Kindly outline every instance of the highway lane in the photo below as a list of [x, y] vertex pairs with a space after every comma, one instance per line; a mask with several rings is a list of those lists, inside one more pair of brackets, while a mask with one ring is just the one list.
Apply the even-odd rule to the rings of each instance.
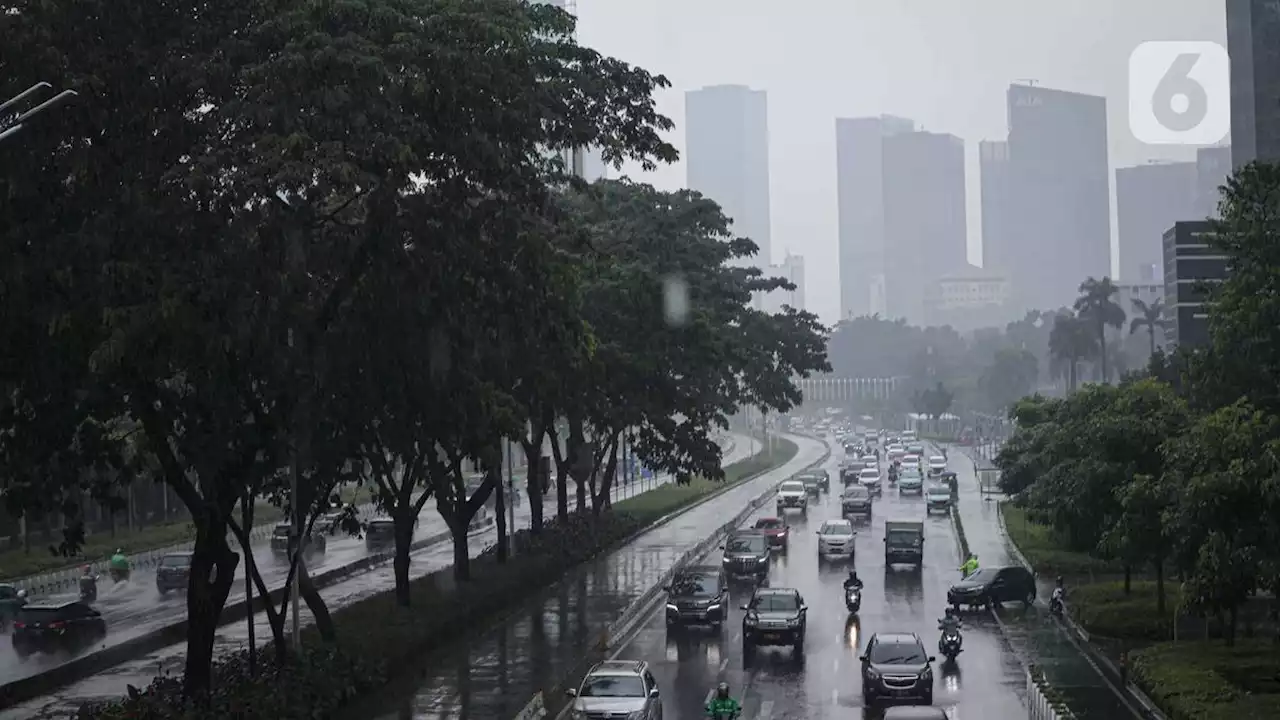
[[[811, 503], [807, 517], [791, 512], [786, 517], [792, 529], [788, 552], [774, 561], [768, 580], [770, 586], [799, 588], [809, 608], [804, 657], [799, 659], [787, 648], [759, 648], [750, 662], [744, 661], [741, 640], [743, 612], [737, 608], [749, 598], [750, 586], [734, 585], [731, 617], [719, 635], [700, 627], [667, 632], [664, 605], [658, 604], [629, 643], [615, 651], [618, 658], [650, 661], [663, 695], [665, 720], [699, 719], [709, 691], [720, 681], [728, 682], [735, 697], [744, 703], [744, 720], [875, 718], [880, 714], [863, 706], [858, 656], [867, 638], [875, 632], [917, 632], [931, 651], [937, 650], [937, 618], [944, 614], [946, 589], [958, 576], [958, 547], [949, 519], [936, 514], [926, 521], [925, 562], [922, 572], [884, 567], [882, 543], [885, 519], [924, 519], [923, 501], [916, 496], [902, 497], [888, 484], [883, 497], [875, 502], [870, 525], [858, 523], [854, 565], [865, 584], [862, 609], [857, 618], [850, 618], [844, 606], [842, 586], [849, 564], [818, 560], [816, 531], [824, 519], [839, 517], [838, 497], [833, 493]], [[989, 615], [965, 616], [964, 650], [953, 667], [940, 658], [935, 667], [935, 706], [947, 708], [953, 720], [1026, 717], [1024, 673]], [[704, 562], [718, 564], [719, 556], [714, 552]], [[828, 468], [836, 478], [836, 460]], [[771, 508], [758, 516], [774, 515]]]
[[676, 559], [769, 488], [821, 457], [823, 446], [810, 438], [787, 436], [799, 445], [797, 457], [781, 468], [736, 487], [654, 529], [569, 576], [547, 591], [534, 597], [499, 626], [484, 631], [401, 672], [401, 677], [378, 698], [347, 713], [350, 718], [461, 720], [510, 720], [526, 705], [534, 693], [572, 674], [585, 660], [599, 636], [618, 613], [660, 579]]
[[[185, 657], [185, 644], [175, 644], [60, 690], [54, 695], [29, 702], [0, 713], [0, 720], [24, 720], [38, 718], [68, 718], [85, 702], [124, 696], [128, 686], [145, 687], [158, 673], [180, 673]], [[391, 564], [387, 563], [319, 590], [330, 610], [336, 610], [378, 593], [394, 589], [394, 573]], [[411, 556], [410, 576], [415, 579], [451, 567], [453, 560], [451, 543], [444, 542], [418, 551]], [[219, 656], [245, 648], [249, 644], [247, 623], [235, 623], [218, 629], [216, 652]], [[761, 449], [761, 442], [744, 436], [730, 435], [723, 462], [727, 465], [747, 458]], [[490, 528], [469, 537], [469, 547], [473, 558], [496, 541], [496, 529]], [[260, 648], [272, 636], [265, 613], [255, 615], [255, 634]], [[624, 499], [653, 488], [656, 484], [636, 482], [620, 488], [617, 499]], [[304, 626], [311, 623], [311, 614], [303, 604], [300, 617]], [[242, 580], [233, 591], [233, 598], [238, 597], [243, 585]], [[5, 650], [12, 655], [11, 646], [4, 642]], [[517, 513], [517, 525], [521, 527], [522, 517]], [[0, 674], [0, 681], [12, 677]]]

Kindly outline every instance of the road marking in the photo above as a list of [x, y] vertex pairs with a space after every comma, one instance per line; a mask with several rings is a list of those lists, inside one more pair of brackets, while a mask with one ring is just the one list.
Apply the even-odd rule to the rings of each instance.
[[725, 657], [720, 664], [719, 668], [719, 672], [723, 674], [726, 670], [729, 662], [729, 658]]
[[841, 658], [837, 657], [833, 660], [833, 671], [838, 671], [839, 669], [840, 663], [840, 659]]
[[715, 688], [713, 688], [708, 690], [706, 697], [704, 701], [704, 707], [710, 704], [713, 697], [715, 693]]
[[756, 717], [756, 720], [771, 720], [774, 706], [774, 701], [769, 700], [762, 703]]
[[839, 693], [838, 689], [832, 689], [832, 703], [838, 706], [839, 702]]

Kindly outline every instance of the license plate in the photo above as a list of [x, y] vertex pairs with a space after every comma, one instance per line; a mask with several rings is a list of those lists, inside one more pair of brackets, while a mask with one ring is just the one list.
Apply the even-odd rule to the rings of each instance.
[[780, 639], [780, 634], [776, 633], [764, 633], [762, 636], [764, 640], [772, 641], [776, 641]]

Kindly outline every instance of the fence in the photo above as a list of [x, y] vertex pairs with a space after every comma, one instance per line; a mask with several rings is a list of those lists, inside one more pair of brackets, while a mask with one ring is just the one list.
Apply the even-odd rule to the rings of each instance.
[[1075, 720], [1075, 716], [1067, 707], [1065, 703], [1049, 685], [1038, 668], [1032, 666], [1026, 670], [1026, 682], [1029, 712], [1028, 720]]

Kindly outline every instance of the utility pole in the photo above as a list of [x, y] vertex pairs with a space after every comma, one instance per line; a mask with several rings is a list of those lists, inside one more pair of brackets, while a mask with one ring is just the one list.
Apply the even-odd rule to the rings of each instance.
[[69, 90], [64, 91], [26, 111], [9, 118], [8, 114], [16, 112], [15, 107], [20, 103], [46, 90], [52, 89], [52, 84], [45, 82], [38, 82], [21, 93], [0, 104], [0, 142], [18, 133], [32, 120], [43, 113], [50, 111], [78, 96], [76, 92]]
[[508, 558], [513, 557], [515, 548], [514, 537], [516, 531], [514, 512], [516, 494], [513, 475], [513, 453], [511, 440], [506, 438], [506, 483], [507, 501], [506, 505], [508, 518], [507, 528]]
[[[290, 500], [291, 530], [293, 550], [296, 554], [296, 563], [289, 588], [291, 607], [291, 645], [296, 653], [301, 650], [299, 613], [300, 609], [299, 596], [300, 578], [304, 562], [301, 511], [298, 499], [299, 473], [298, 435], [299, 403], [301, 392], [301, 385], [294, 400], [293, 420], [290, 430], [292, 436], [290, 444]], [[296, 361], [298, 356], [295, 352], [294, 331], [291, 327], [288, 331], [288, 346], [291, 354]]]

